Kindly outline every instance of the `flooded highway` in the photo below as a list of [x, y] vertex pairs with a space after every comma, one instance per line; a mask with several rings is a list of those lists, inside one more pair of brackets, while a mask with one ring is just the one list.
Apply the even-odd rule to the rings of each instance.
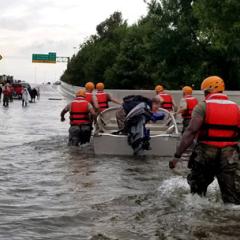
[[[117, 240], [200, 239], [240, 239], [240, 206], [228, 205], [223, 205], [216, 181], [210, 186], [207, 198], [201, 198], [190, 194], [186, 179], [187, 170], [185, 164], [174, 172], [168, 170], [168, 158], [135, 158], [94, 156], [91, 146], [79, 147], [68, 147], [68, 122], [60, 123], [60, 112], [67, 102], [52, 86], [41, 86], [41, 101], [31, 104], [26, 108], [22, 108], [20, 101], [16, 100], [7, 108], [0, 107], [0, 187], [1, 191], [0, 200], [0, 239], [7, 240], [61, 239], [72, 240], [78, 239], [85, 240]], [[62, 100], [55, 101], [48, 98], [62, 98]]]

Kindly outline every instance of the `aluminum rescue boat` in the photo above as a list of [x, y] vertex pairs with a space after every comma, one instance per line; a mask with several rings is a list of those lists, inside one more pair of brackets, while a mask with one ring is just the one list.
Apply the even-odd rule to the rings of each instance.
[[[133, 155], [133, 150], [128, 143], [128, 135], [118, 135], [115, 133], [119, 130], [116, 119], [116, 112], [120, 107], [112, 107], [100, 113], [97, 119], [96, 129], [93, 138], [93, 143], [94, 151], [96, 155], [117, 155], [128, 156]], [[158, 156], [163, 157], [172, 156], [175, 151], [180, 138], [180, 134], [178, 128], [174, 115], [170, 112], [164, 109], [158, 109], [166, 114], [165, 115], [164, 119], [153, 123], [149, 123], [145, 125], [150, 131], [150, 144], [151, 150], [147, 150], [142, 153], [142, 155], [154, 156]]]

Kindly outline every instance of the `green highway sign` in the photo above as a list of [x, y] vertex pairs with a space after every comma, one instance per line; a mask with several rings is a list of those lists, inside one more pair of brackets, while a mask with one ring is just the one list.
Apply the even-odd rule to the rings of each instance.
[[32, 62], [35, 63], [56, 63], [56, 53], [54, 52], [50, 52], [47, 54], [32, 54]]
[[56, 62], [56, 53], [51, 52], [47, 55], [49, 56], [49, 61], [53, 61]]

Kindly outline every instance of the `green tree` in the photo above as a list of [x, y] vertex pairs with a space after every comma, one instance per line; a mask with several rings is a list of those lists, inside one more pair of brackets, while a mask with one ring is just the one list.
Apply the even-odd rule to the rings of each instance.
[[147, 3], [148, 9], [148, 14], [132, 26], [128, 26], [126, 21], [123, 20], [120, 12], [116, 12], [96, 27], [97, 34], [90, 37], [86, 42], [81, 45], [81, 48], [77, 55], [72, 57], [65, 72], [62, 77], [62, 80], [76, 85], [83, 84], [90, 80], [95, 82], [102, 81], [110, 88], [151, 89], [157, 84], [161, 83], [169, 89], [177, 89], [184, 85], [194, 85], [199, 88], [201, 81], [206, 77], [210, 75], [219, 75], [223, 77], [226, 82], [229, 89], [240, 89], [240, 1], [234, 0], [153, 0]]
[[153, 28], [151, 26], [150, 22], [146, 21], [143, 19], [137, 24], [130, 27], [125, 38], [122, 42], [120, 47], [120, 51], [112, 68], [109, 68], [106, 72], [105, 76], [107, 85], [110, 87], [122, 88], [133, 89], [152, 89], [153, 83], [151, 76], [151, 71], [149, 51], [149, 39], [152, 33]]
[[80, 50], [77, 55], [72, 58], [68, 65], [66, 70], [62, 76], [60, 80], [77, 85], [84, 85], [88, 81], [98, 82], [101, 81], [105, 82], [104, 75], [108, 68], [112, 67], [118, 54], [122, 40], [124, 37], [127, 30], [127, 25], [126, 21], [123, 21], [121, 13], [116, 12], [103, 22], [96, 27], [97, 33], [96, 35], [92, 35], [89, 39], [80, 46]]
[[229, 89], [239, 89], [240, 87], [240, 15], [240, 2], [237, 0], [197, 0], [194, 4], [194, 14], [198, 19], [200, 24], [200, 28], [198, 32], [198, 37], [201, 42], [207, 43], [208, 54], [206, 58], [207, 66], [206, 73], [207, 75], [218, 74], [222, 76], [225, 80]]
[[155, 30], [150, 43], [151, 47], [152, 65], [156, 67], [152, 75], [155, 83], [162, 83], [168, 88], [173, 88], [177, 89], [181, 86], [186, 84], [190, 85], [195, 84], [199, 85], [199, 79], [200, 71], [199, 66], [201, 61], [202, 51], [203, 51], [197, 40], [196, 31], [198, 28], [198, 21], [193, 14], [192, 7], [192, 0], [164, 0], [160, 2], [154, 1], [149, 5], [149, 10], [148, 17], [155, 27]]

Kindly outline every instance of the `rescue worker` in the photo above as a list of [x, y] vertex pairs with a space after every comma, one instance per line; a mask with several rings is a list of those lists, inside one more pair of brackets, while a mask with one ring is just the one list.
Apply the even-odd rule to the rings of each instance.
[[155, 88], [156, 93], [157, 95], [160, 99], [161, 103], [161, 107], [169, 111], [176, 111], [177, 109], [176, 103], [175, 102], [171, 94], [165, 92], [164, 89], [165, 88], [161, 85], [157, 85]]
[[10, 102], [13, 102], [14, 89], [12, 85], [9, 86], [10, 93], [9, 98]]
[[37, 100], [40, 100], [40, 87], [38, 87], [37, 90]]
[[1, 101], [2, 93], [3, 89], [2, 91], [2, 86], [0, 84], [0, 103]]
[[193, 97], [192, 94], [193, 91], [191, 87], [190, 86], [186, 86], [182, 88], [183, 96], [183, 97], [180, 102], [180, 108], [179, 106], [178, 114], [181, 114], [182, 116], [183, 122], [183, 126], [182, 133], [183, 133], [189, 124], [191, 119], [192, 112], [194, 108], [198, 103], [198, 102], [197, 98]]
[[94, 97], [93, 91], [95, 88], [95, 86], [93, 82], [88, 82], [85, 84], [86, 94], [86, 100], [90, 103], [91, 103], [95, 110], [98, 111], [99, 105], [98, 107], [98, 103], [96, 97], [95, 95]]
[[31, 97], [31, 102], [35, 103], [36, 101], [37, 96], [37, 92], [36, 88], [35, 88], [31, 89], [30, 95]]
[[8, 107], [9, 105], [9, 101], [11, 93], [9, 88], [7, 84], [4, 86], [3, 93], [3, 105], [4, 107]]
[[68, 111], [70, 114], [70, 125], [71, 125], [69, 129], [69, 145], [76, 146], [80, 144], [84, 144], [89, 142], [91, 137], [92, 128], [92, 124], [91, 117], [96, 118], [96, 114], [94, 110], [92, 105], [86, 100], [86, 94], [85, 90], [81, 89], [76, 94], [76, 98], [62, 110], [61, 115], [61, 121], [65, 121], [65, 115]]
[[29, 93], [27, 89], [28, 88], [23, 88], [22, 93], [22, 107], [27, 107], [29, 100]]
[[193, 111], [192, 115], [192, 119], [188, 127], [184, 133], [180, 144], [177, 149], [173, 160], [169, 162], [169, 167], [174, 169], [182, 154], [193, 142], [197, 135], [197, 144], [189, 161], [189, 167], [191, 171], [187, 178], [192, 194], [196, 193], [201, 196], [205, 196], [207, 191], [208, 186], [212, 183], [215, 176], [217, 179], [220, 187], [222, 198], [224, 203], [229, 203], [240, 204], [240, 166], [238, 142], [239, 140], [240, 114], [239, 106], [234, 102], [229, 100], [227, 95], [221, 93], [225, 90], [224, 82], [220, 77], [212, 76], [205, 79], [202, 83], [201, 88], [205, 94], [205, 100], [197, 105]]
[[118, 100], [114, 99], [111, 95], [105, 92], [104, 91], [104, 87], [105, 87], [103, 83], [97, 83], [96, 88], [97, 89], [96, 96], [98, 103], [99, 108], [99, 112], [101, 112], [108, 108], [109, 108], [109, 102], [113, 102], [120, 105], [121, 104]]

